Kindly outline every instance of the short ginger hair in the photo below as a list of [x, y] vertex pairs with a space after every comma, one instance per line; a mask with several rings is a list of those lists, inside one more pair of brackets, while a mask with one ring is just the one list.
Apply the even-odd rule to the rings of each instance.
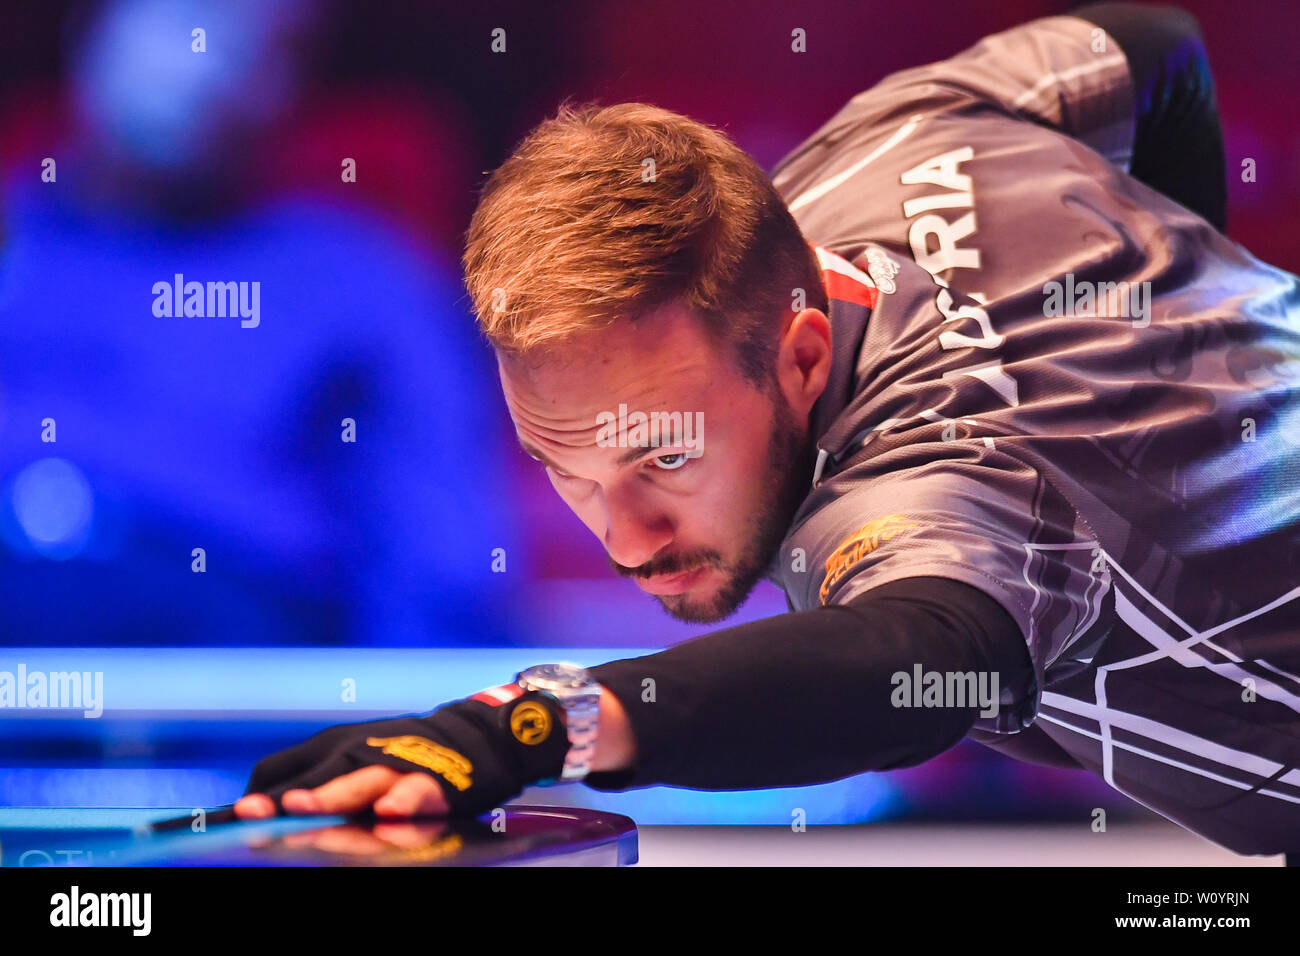
[[777, 342], [803, 289], [802, 308], [829, 309], [816, 255], [763, 169], [721, 131], [671, 111], [641, 103], [567, 105], [532, 130], [486, 182], [468, 231], [463, 263], [467, 288], [482, 331], [497, 351], [516, 356], [562, 347], [568, 338], [677, 303], [699, 317], [714, 340], [731, 346], [744, 378], [761, 387], [773, 382]]

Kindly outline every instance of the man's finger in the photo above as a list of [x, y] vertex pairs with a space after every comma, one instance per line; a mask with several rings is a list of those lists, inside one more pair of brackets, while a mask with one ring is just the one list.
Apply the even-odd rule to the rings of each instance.
[[416, 772], [404, 775], [388, 790], [387, 794], [376, 801], [373, 808], [376, 815], [386, 817], [397, 817], [427, 815], [445, 815], [448, 808], [440, 787], [436, 780], [426, 774]]
[[289, 790], [281, 796], [280, 802], [285, 811], [292, 814], [348, 814], [368, 810], [377, 799], [385, 794], [401, 775], [399, 771], [380, 765], [372, 765], [337, 777], [312, 790], [300, 789]]
[[255, 793], [244, 796], [234, 804], [234, 810], [237, 816], [243, 819], [260, 819], [272, 817], [276, 814], [276, 808], [274, 800], [265, 794], [261, 793]]

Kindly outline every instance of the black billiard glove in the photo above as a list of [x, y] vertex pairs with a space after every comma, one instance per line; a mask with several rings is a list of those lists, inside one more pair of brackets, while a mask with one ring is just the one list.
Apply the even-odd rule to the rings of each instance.
[[382, 764], [404, 772], [427, 772], [439, 782], [451, 815], [477, 815], [496, 808], [529, 785], [559, 778], [569, 745], [560, 707], [551, 696], [534, 691], [521, 693], [517, 685], [506, 685], [441, 707], [429, 714], [333, 726], [321, 731], [303, 743], [268, 756], [255, 765], [245, 793], [264, 793], [273, 798], [281, 814], [280, 797], [290, 789], [315, 788], [333, 779], [372, 764]]

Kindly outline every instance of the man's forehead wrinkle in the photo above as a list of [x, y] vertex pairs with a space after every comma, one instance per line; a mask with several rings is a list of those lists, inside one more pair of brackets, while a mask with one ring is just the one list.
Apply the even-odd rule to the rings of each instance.
[[558, 446], [578, 448], [593, 444], [599, 427], [594, 414], [577, 419], [569, 415], [551, 416], [536, 413], [533, 409], [517, 408], [515, 416], [516, 430], [524, 437], [532, 436], [538, 439]]
[[548, 429], [540, 429], [533, 427], [518, 431], [522, 440], [537, 443], [543, 443], [555, 447], [571, 449], [581, 449], [591, 447], [596, 444], [596, 436], [598, 429], [594, 426], [588, 428], [569, 431]]
[[563, 431], [576, 430], [594, 426], [598, 414], [602, 407], [600, 403], [577, 402], [571, 397], [567, 399], [559, 395], [548, 397], [533, 394], [523, 395], [516, 393], [510, 396], [510, 404], [516, 413], [538, 427], [551, 428]]

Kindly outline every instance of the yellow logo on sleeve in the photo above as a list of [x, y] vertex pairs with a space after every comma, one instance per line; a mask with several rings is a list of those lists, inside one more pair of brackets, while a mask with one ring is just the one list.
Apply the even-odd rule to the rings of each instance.
[[910, 528], [916, 527], [915, 522], [909, 522], [903, 514], [892, 514], [868, 522], [855, 531], [838, 546], [825, 563], [826, 573], [819, 591], [820, 602], [824, 606], [831, 590], [858, 561], [895, 536]]
[[529, 745], [539, 744], [548, 738], [552, 725], [551, 715], [545, 707], [535, 701], [528, 700], [516, 705], [510, 716], [510, 726], [513, 734], [520, 742]]
[[473, 767], [469, 760], [457, 752], [423, 737], [411, 735], [384, 738], [368, 737], [366, 743], [370, 746], [381, 748], [384, 754], [394, 756], [430, 770], [442, 777], [459, 791], [464, 791], [472, 785], [471, 775]]

